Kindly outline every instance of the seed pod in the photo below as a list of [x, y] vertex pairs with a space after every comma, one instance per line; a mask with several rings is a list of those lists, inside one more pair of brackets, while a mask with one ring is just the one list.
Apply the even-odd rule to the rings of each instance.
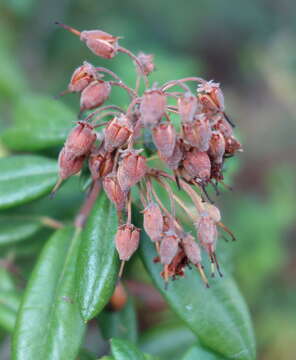
[[143, 98], [140, 105], [140, 117], [142, 124], [146, 127], [153, 127], [158, 124], [161, 120], [165, 113], [166, 105], [166, 95], [161, 91], [157, 89], [151, 89], [153, 90], [148, 90], [144, 92]]
[[212, 134], [211, 141], [210, 139], [209, 155], [213, 162], [217, 164], [222, 164], [225, 151], [225, 141], [223, 136], [220, 132], [216, 131], [215, 130]]
[[214, 221], [207, 212], [202, 212], [198, 221], [196, 225], [198, 238], [202, 246], [206, 249], [211, 251], [212, 253], [215, 249], [216, 243], [217, 242], [218, 234], [216, 225]]
[[184, 154], [183, 150], [182, 141], [181, 139], [177, 139], [176, 142], [172, 155], [169, 157], [164, 157], [162, 153], [159, 152], [159, 157], [166, 163], [169, 168], [173, 170], [177, 170], [181, 161], [183, 158]]
[[80, 40], [86, 43], [87, 47], [96, 55], [106, 59], [110, 59], [114, 57], [117, 53], [118, 47], [118, 41], [121, 37], [116, 37], [109, 34], [103, 31], [99, 30], [91, 30], [87, 31], [82, 31], [80, 35]]
[[88, 161], [90, 171], [93, 179], [96, 180], [104, 177], [110, 173], [112, 171], [114, 163], [114, 159], [112, 154], [106, 152], [102, 149], [97, 149], [90, 154], [89, 159], [89, 163]]
[[225, 108], [224, 101], [224, 96], [219, 83], [215, 83], [211, 80], [212, 81], [207, 82], [204, 84], [199, 85], [198, 90], [199, 93], [203, 93], [207, 95], [208, 95], [208, 100], [217, 108], [222, 112], [223, 112]]
[[153, 242], [159, 241], [161, 237], [161, 235], [163, 231], [163, 226], [164, 226], [162, 213], [160, 208], [156, 203], [152, 202], [150, 202], [143, 212], [144, 214], [143, 224], [145, 232], [146, 232]]
[[64, 180], [77, 173], [82, 169], [83, 163], [85, 158], [84, 156], [74, 157], [73, 157], [71, 153], [67, 152], [66, 148], [64, 146], [60, 152], [58, 160], [59, 170], [59, 175], [60, 179]]
[[201, 252], [200, 248], [194, 239], [191, 235], [187, 234], [182, 240], [183, 250], [184, 248], [185, 253], [189, 260], [192, 264], [196, 265], [201, 263]]
[[233, 130], [231, 125], [227, 122], [223, 116], [221, 117], [220, 115], [220, 119], [214, 124], [213, 129], [220, 132], [223, 136], [224, 136], [225, 140], [233, 135]]
[[112, 120], [109, 123], [105, 129], [105, 136], [104, 147], [106, 151], [110, 152], [117, 148], [118, 148], [125, 144], [130, 137], [132, 133], [132, 129], [131, 124], [129, 120], [126, 116], [123, 115], [119, 117], [116, 117]]
[[96, 72], [94, 66], [89, 63], [85, 62], [84, 62], [82, 66], [78, 67], [74, 72], [71, 78], [70, 83], [68, 86], [68, 90], [71, 92], [80, 92], [86, 88], [90, 83], [96, 79]]
[[243, 150], [241, 145], [237, 139], [235, 137], [231, 136], [225, 140], [225, 155], [229, 157], [234, 155], [236, 151], [237, 152], [242, 152]]
[[204, 115], [200, 115], [199, 117], [195, 119], [193, 123], [187, 123], [183, 124], [183, 129], [184, 139], [189, 145], [196, 147], [200, 151], [206, 151], [208, 150], [212, 132], [210, 124], [208, 119]]
[[111, 86], [108, 82], [101, 80], [97, 80], [92, 82], [82, 91], [80, 99], [80, 111], [88, 110], [101, 106], [108, 98], [111, 91]]
[[154, 55], [150, 54], [146, 54], [142, 52], [140, 52], [137, 57], [142, 66], [142, 70], [143, 72], [146, 76], [148, 75], [155, 70], [154, 59]]
[[178, 109], [181, 119], [182, 123], [184, 124], [193, 122], [195, 115], [198, 111], [201, 111], [201, 107], [196, 96], [192, 95], [190, 92], [186, 92], [183, 96], [178, 98]]
[[177, 254], [179, 246], [178, 245], [178, 239], [175, 233], [170, 231], [171, 232], [164, 233], [163, 237], [160, 244], [160, 252], [159, 252], [161, 263], [165, 265], [169, 265]]
[[86, 154], [90, 151], [92, 146], [96, 139], [96, 135], [93, 132], [93, 127], [89, 124], [85, 122], [80, 121], [76, 127], [71, 131], [66, 140], [65, 145], [65, 150], [66, 148], [68, 158], [72, 158], [79, 157]]
[[126, 224], [119, 227], [116, 235], [115, 240], [116, 248], [118, 252], [120, 260], [127, 261], [128, 261], [133, 254], [137, 249], [139, 244], [140, 234], [140, 229], [137, 228], [133, 225]]
[[152, 135], [154, 143], [159, 151], [163, 156], [164, 157], [169, 158], [173, 153], [175, 148], [176, 140], [176, 132], [174, 126], [169, 122], [165, 122], [167, 123], [161, 123], [154, 127], [152, 131]]
[[203, 182], [207, 182], [210, 178], [211, 170], [211, 163], [208, 154], [205, 152], [200, 152], [196, 149], [194, 148], [186, 153], [185, 154], [185, 158], [183, 161], [183, 166], [186, 172], [193, 178], [198, 178], [199, 180]]
[[124, 156], [122, 160], [119, 165], [117, 175], [120, 186], [124, 192], [128, 190], [145, 176], [147, 170], [146, 159], [145, 157], [138, 154], [138, 151], [128, 151]]
[[128, 300], [128, 296], [126, 291], [121, 282], [118, 282], [112, 295], [109, 301], [109, 305], [113, 311], [118, 311], [122, 310], [125, 306]]
[[118, 181], [116, 174], [112, 173], [111, 173], [103, 178], [103, 186], [106, 193], [108, 197], [116, 206], [117, 210], [122, 210], [125, 206], [126, 201], [127, 197], [127, 192], [124, 192], [121, 188]]

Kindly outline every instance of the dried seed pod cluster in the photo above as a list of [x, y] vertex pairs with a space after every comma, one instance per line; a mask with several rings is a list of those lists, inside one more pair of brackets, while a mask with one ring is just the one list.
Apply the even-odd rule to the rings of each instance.
[[[216, 246], [218, 238], [218, 227], [229, 234], [234, 239], [233, 233], [221, 222], [220, 210], [209, 199], [207, 185], [213, 186], [218, 194], [218, 186], [223, 185], [223, 167], [226, 160], [243, 149], [233, 133], [233, 125], [225, 112], [224, 97], [219, 84], [196, 77], [192, 77], [170, 81], [160, 86], [149, 86], [148, 76], [155, 68], [152, 55], [140, 52], [137, 56], [119, 45], [120, 37], [111, 35], [100, 30], [79, 31], [65, 25], [59, 24], [80, 38], [93, 53], [108, 60], [122, 53], [129, 55], [135, 65], [136, 81], [135, 89], [127, 86], [118, 75], [108, 69], [85, 62], [73, 72], [67, 92], [80, 93], [80, 116], [86, 111], [95, 109], [76, 125], [68, 136], [59, 156], [59, 179], [54, 191], [58, 188], [62, 181], [82, 170], [84, 160], [88, 159], [88, 169], [93, 184], [86, 201], [87, 205], [82, 208], [79, 219], [85, 218], [101, 187], [117, 210], [119, 227], [115, 238], [116, 249], [122, 262], [121, 275], [124, 262], [128, 261], [139, 246], [141, 230], [132, 224], [132, 202], [135, 210], [143, 213], [143, 228], [155, 246], [157, 254], [155, 261], [163, 265], [162, 275], [166, 282], [171, 278], [184, 275], [184, 269], [191, 264], [197, 268], [204, 282], [208, 287], [208, 282], [202, 266], [202, 248], [206, 252], [212, 265], [212, 276], [216, 271], [222, 276], [216, 256]], [[115, 105], [104, 105], [110, 96], [113, 86], [119, 86], [127, 92], [131, 99], [125, 110]], [[184, 225], [176, 214], [176, 205], [180, 206], [196, 230], [197, 240], [184, 230]], [[148, 167], [147, 148], [151, 152], [150, 137], [154, 144], [155, 154], [151, 157], [160, 159], [158, 167]], [[156, 184], [164, 189], [170, 203], [170, 211], [164, 204], [156, 188]], [[188, 194], [194, 207], [194, 212], [178, 195], [182, 191]], [[179, 115], [181, 131], [177, 132], [170, 117], [172, 113]], [[133, 199], [131, 191], [135, 186], [138, 196]], [[199, 84], [194, 91], [189, 86], [189, 82]], [[168, 97], [175, 99], [175, 105], [168, 104]], [[111, 76], [113, 80], [102, 80], [103, 75]], [[177, 184], [178, 190], [172, 190], [173, 183]], [[140, 92], [142, 78], [145, 88]], [[180, 88], [178, 92], [170, 90], [176, 87]], [[104, 116], [107, 121], [99, 122]], [[105, 129], [98, 133], [98, 127]]]

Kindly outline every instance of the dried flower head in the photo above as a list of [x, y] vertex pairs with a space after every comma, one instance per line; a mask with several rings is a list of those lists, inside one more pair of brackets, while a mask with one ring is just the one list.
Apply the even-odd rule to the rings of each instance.
[[147, 206], [143, 211], [144, 216], [143, 217], [143, 226], [145, 231], [153, 242], [159, 241], [161, 238], [163, 232], [164, 224], [162, 213], [160, 207], [154, 202], [150, 202]]
[[125, 206], [127, 198], [127, 192], [123, 191], [120, 186], [117, 177], [115, 173], [110, 173], [110, 174], [103, 178], [103, 186], [106, 193], [108, 197], [115, 205], [117, 209], [118, 210], [122, 210]]
[[68, 88], [70, 92], [80, 92], [86, 88], [89, 84], [95, 80], [97, 76], [96, 73], [94, 66], [87, 62], [84, 62], [82, 66], [78, 67], [74, 72], [69, 83]]
[[169, 122], [164, 122], [166, 123], [161, 123], [155, 126], [152, 131], [153, 140], [157, 149], [161, 153], [164, 158], [168, 158], [172, 156], [173, 153], [175, 148], [177, 135], [174, 126]]
[[142, 66], [143, 72], [144, 70], [145, 75], [148, 75], [155, 70], [154, 57], [154, 55], [150, 54], [146, 54], [142, 52], [140, 52], [137, 56], [138, 59]]
[[106, 150], [106, 151], [110, 152], [117, 148], [118, 148], [125, 144], [128, 140], [133, 132], [131, 123], [128, 117], [124, 115], [120, 115], [119, 117], [115, 117], [112, 121], [110, 121], [105, 130], [105, 137], [104, 146]]
[[128, 261], [133, 254], [137, 249], [139, 245], [140, 235], [140, 229], [136, 228], [134, 225], [128, 224], [126, 224], [119, 227], [116, 235], [115, 240], [116, 248], [118, 252], [120, 260], [127, 261]]

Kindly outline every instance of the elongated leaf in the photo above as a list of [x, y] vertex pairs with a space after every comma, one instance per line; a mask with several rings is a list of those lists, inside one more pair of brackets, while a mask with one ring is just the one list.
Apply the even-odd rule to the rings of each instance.
[[163, 359], [179, 360], [185, 349], [192, 345], [197, 343], [197, 339], [190, 329], [182, 323], [174, 323], [170, 322], [168, 323], [159, 325], [150, 329], [143, 334], [139, 342], [141, 350], [150, 354], [159, 356], [162, 360]]
[[129, 298], [128, 301], [122, 310], [118, 311], [110, 311], [106, 310], [101, 313], [98, 318], [100, 329], [105, 339], [109, 339], [113, 337], [117, 337], [122, 339], [126, 339], [136, 343], [137, 339], [137, 323], [136, 314], [133, 303], [131, 298]]
[[45, 96], [40, 96], [33, 94], [21, 98], [16, 104], [14, 112], [14, 125], [2, 133], [1, 138], [4, 144], [10, 149], [18, 151], [35, 151], [55, 146], [61, 146], [65, 140], [66, 136], [73, 125], [75, 118], [75, 114], [71, 111], [61, 102]]
[[119, 264], [114, 242], [114, 237], [117, 230], [117, 220], [115, 208], [106, 197], [103, 193], [96, 203], [91, 213], [84, 230], [79, 254], [78, 269], [77, 276], [79, 295], [79, 299], [82, 315], [85, 320], [89, 320], [97, 315], [101, 311], [108, 301], [113, 292], [117, 278]]
[[224, 279], [211, 279], [211, 289], [206, 289], [195, 270], [186, 270], [186, 277], [169, 283], [168, 290], [165, 290], [163, 280], [160, 275], [161, 269], [161, 265], [153, 263], [153, 259], [156, 255], [153, 245], [144, 232], [142, 232], [141, 249], [141, 255], [147, 269], [156, 285], [170, 306], [198, 337], [201, 342], [204, 346], [229, 359], [251, 360], [255, 359], [255, 345], [253, 332], [248, 311], [245, 303], [240, 293], [231, 277], [225, 274]]
[[5, 245], [21, 241], [35, 234], [41, 227], [41, 222], [37, 220], [33, 220], [29, 218], [25, 218], [14, 216], [16, 217], [10, 216], [0, 216], [0, 245]]
[[77, 300], [75, 296], [76, 287], [75, 284], [75, 271], [79, 245], [80, 240], [80, 236], [75, 236], [73, 228], [64, 228], [56, 232], [49, 241], [42, 252], [29, 281], [19, 312], [13, 340], [13, 360], [30, 360], [34, 359], [51, 360], [70, 360], [76, 358], [82, 339], [85, 327], [79, 311]]
[[16, 206], [30, 201], [49, 193], [55, 183], [57, 176], [57, 162], [40, 156], [20, 155], [0, 159], [0, 209]]
[[111, 342], [111, 347], [112, 355], [114, 356], [115, 360], [144, 360], [146, 359], [145, 354], [140, 351], [134, 344], [126, 340], [118, 339], [112, 339]]
[[15, 290], [1, 290], [0, 288], [0, 327], [4, 329], [9, 332], [13, 331], [16, 319], [17, 313], [20, 303], [21, 297], [19, 292]]
[[206, 360], [226, 360], [226, 359], [220, 356], [210, 352], [205, 349], [204, 349], [201, 347], [196, 345], [189, 349], [182, 358], [182, 360], [199, 360], [197, 359]]

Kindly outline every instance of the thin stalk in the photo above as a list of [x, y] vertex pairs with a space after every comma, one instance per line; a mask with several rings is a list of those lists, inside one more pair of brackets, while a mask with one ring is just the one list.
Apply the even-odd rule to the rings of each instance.
[[204, 84], [207, 82], [205, 80], [199, 77], [188, 77], [186, 78], [185, 78], [177, 80], [172, 80], [163, 85], [161, 88], [162, 91], [165, 91], [170, 88], [174, 86], [179, 85], [179, 87], [181, 83], [189, 81], [192, 81]]

